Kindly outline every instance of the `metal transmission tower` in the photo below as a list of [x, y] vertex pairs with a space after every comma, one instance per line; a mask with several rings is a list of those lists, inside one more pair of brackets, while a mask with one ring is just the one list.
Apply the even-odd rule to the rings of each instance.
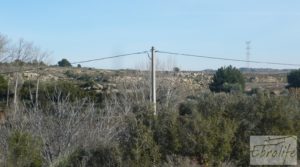
[[246, 59], [247, 65], [246, 65], [249, 71], [250, 69], [250, 58], [251, 52], [250, 54], [251, 49], [250, 44], [251, 46], [251, 41], [246, 41]]

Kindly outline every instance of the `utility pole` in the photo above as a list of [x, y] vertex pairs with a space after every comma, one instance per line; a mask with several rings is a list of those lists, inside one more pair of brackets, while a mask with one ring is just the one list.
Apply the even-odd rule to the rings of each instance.
[[151, 65], [152, 73], [151, 77], [152, 83], [152, 100], [151, 98], [153, 105], [154, 111], [154, 115], [157, 115], [156, 106], [156, 64], [155, 60], [156, 62], [155, 53], [155, 49], [153, 46], [151, 49], [151, 58], [152, 64], [151, 62], [152, 67]]

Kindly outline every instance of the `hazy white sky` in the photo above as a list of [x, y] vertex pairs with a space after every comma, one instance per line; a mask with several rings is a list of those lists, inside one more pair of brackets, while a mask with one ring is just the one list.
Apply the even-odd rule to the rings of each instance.
[[[245, 41], [252, 40], [251, 60], [270, 61], [284, 63], [300, 63], [300, 49], [299, 45], [300, 35], [300, 0], [183, 0], [126, 0], [120, 1], [112, 0], [108, 1], [100, 0], [53, 0], [49, 1], [31, 0], [22, 1], [18, 0], [1, 0], [0, 11], [0, 32], [15, 41], [21, 37], [36, 44], [45, 50], [52, 51], [50, 60], [54, 63], [63, 58], [68, 58], [71, 62], [82, 60], [98, 58], [124, 53], [148, 50], [153, 46], [160, 50], [229, 58], [246, 59]], [[184, 70], [198, 70], [210, 68], [215, 69], [222, 66], [231, 64], [238, 67], [246, 66], [246, 63], [241, 63], [174, 56], [158, 55], [163, 64], [175, 65]], [[142, 66], [147, 63], [148, 59], [146, 55], [139, 55], [126, 58], [83, 64], [83, 66], [92, 66], [100, 68], [134, 68]], [[251, 64], [252, 67], [277, 68], [296, 68], [283, 66]], [[171, 59], [171, 63], [166, 62]]]

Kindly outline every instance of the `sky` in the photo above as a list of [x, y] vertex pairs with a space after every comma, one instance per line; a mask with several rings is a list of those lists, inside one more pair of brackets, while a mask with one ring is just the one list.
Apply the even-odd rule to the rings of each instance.
[[[238, 59], [246, 59], [246, 41], [251, 41], [250, 60], [300, 64], [300, 0], [189, 0], [111, 0], [107, 1], [101, 0], [53, 0], [49, 1], [31, 0], [0, 0], [0, 33], [7, 36], [13, 41], [23, 38], [28, 41], [32, 41], [37, 46], [51, 53], [47, 61], [53, 65], [63, 58], [67, 58], [71, 62], [98, 58], [148, 50], [154, 45], [157, 50]], [[177, 56], [171, 56], [157, 53], [158, 60], [160, 68], [168, 69], [176, 66], [183, 70], [193, 70], [216, 69], [222, 66], [232, 65], [238, 67], [246, 67], [246, 63]], [[81, 66], [111, 69], [138, 68], [146, 68], [149, 62], [148, 54], [144, 54], [83, 64]], [[261, 68], [298, 68], [291, 66], [267, 65], [250, 63], [250, 67]]]

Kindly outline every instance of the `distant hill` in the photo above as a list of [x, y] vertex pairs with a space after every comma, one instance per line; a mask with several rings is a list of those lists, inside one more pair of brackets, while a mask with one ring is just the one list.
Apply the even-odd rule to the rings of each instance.
[[[243, 73], [248, 73], [265, 74], [284, 74], [288, 73], [294, 69], [280, 69], [264, 68], [247, 68], [243, 67], [238, 69]], [[202, 72], [208, 74], [213, 74], [217, 71], [214, 69], [204, 69], [206, 70], [196, 71], [184, 71], [187, 72]]]
[[272, 74], [287, 73], [291, 71], [293, 69], [280, 69], [264, 68], [246, 68], [242, 67], [244, 68], [239, 68], [241, 72], [246, 73], [250, 72], [259, 73], [265, 73]]

